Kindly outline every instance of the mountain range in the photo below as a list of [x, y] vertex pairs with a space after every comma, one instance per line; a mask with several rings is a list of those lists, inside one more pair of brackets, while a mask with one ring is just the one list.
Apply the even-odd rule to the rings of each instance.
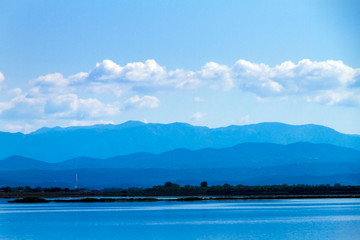
[[132, 186], [145, 187], [163, 183], [167, 181], [172, 181], [182, 184], [196, 185], [205, 179], [211, 184], [222, 184], [226, 182], [232, 184], [297, 184], [304, 183], [313, 184], [336, 183], [356, 185], [360, 183], [360, 151], [354, 149], [325, 144], [317, 144], [300, 142], [286, 145], [267, 143], [243, 143], [230, 147], [217, 149], [211, 148], [196, 150], [178, 149], [158, 154], [146, 153], [137, 153], [102, 159], [97, 158], [79, 157], [68, 160], [52, 163], [37, 160], [19, 156], [11, 156], [0, 161], [0, 186], [10, 185], [51, 186], [75, 187], [75, 174], [78, 178], [78, 186], [95, 188], [110, 187], [127, 187]]
[[57, 162], [78, 157], [101, 158], [109, 158], [114, 156], [145, 152], [155, 154], [182, 148], [193, 150], [208, 148], [226, 148], [242, 143], [264, 143], [287, 144], [301, 142], [330, 144], [360, 150], [360, 136], [340, 133], [332, 129], [323, 126], [310, 124], [306, 125], [291, 125], [280, 123], [263, 123], [240, 126], [232, 126], [217, 128], [213, 128], [194, 126], [184, 123], [161, 124], [131, 121], [118, 125], [97, 125], [84, 127], [52, 128], [42, 128], [29, 134], [0, 132], [0, 159], [15, 155], [36, 159], [48, 162]]
[[90, 168], [134, 168], [136, 169], [143, 168], [176, 169], [217, 168], [224, 168], [263, 167], [283, 165], [299, 163], [316, 164], [331, 164], [335, 163], [348, 164], [357, 164], [360, 160], [360, 151], [348, 148], [325, 144], [299, 143], [284, 145], [268, 143], [242, 143], [232, 147], [219, 149], [209, 148], [198, 150], [178, 149], [158, 154], [146, 153], [138, 153], [126, 155], [122, 155], [104, 159], [84, 157], [80, 157], [54, 163], [50, 163], [20, 156], [11, 156], [0, 161], [0, 171], [10, 171], [38, 169], [45, 170], [60, 170]]

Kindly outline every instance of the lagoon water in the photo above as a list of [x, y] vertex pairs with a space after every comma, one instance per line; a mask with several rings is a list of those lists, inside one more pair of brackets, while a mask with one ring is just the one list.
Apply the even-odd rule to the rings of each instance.
[[353, 240], [360, 239], [360, 199], [316, 199], [294, 200], [257, 200], [237, 201], [155, 202], [79, 203], [16, 204], [8, 204], [5, 199], [0, 199], [0, 239], [15, 240], [32, 239], [37, 240], [78, 239], [207, 239], [245, 239], [260, 240], [273, 239], [278, 240], [287, 239], [302, 239]]

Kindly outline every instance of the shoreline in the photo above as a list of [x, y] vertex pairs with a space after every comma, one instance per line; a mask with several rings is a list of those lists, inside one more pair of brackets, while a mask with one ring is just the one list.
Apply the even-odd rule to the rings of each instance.
[[81, 203], [99, 203], [122, 202], [148, 202], [171, 201], [182, 201], [186, 202], [191, 201], [222, 201], [255, 200], [265, 200], [300, 199], [324, 199], [347, 198], [360, 198], [359, 193], [354, 195], [290, 195], [286, 196], [282, 195], [264, 196], [248, 196], [226, 197], [228, 196], [220, 197], [203, 197], [193, 196], [173, 198], [146, 197], [118, 198], [96, 198], [90, 197], [71, 199], [66, 199], [62, 198], [56, 199], [49, 199], [38, 197], [32, 197], [18, 198], [13, 200], [9, 200], [8, 203], [47, 203], [51, 202], [60, 203], [72, 203], [76, 202]]
[[48, 198], [52, 199], [71, 198], [114, 198], [118, 199], [151, 198], [160, 199], [166, 197], [181, 199], [190, 198], [196, 198], [197, 200], [230, 199], [234, 200], [279, 199], [325, 198], [360, 198], [360, 186], [334, 184], [333, 186], [329, 185], [286, 185], [288, 184], [278, 185], [250, 186], [242, 185], [233, 186], [228, 184], [208, 186], [207, 182], [205, 181], [198, 186], [181, 186], [175, 183], [167, 182], [163, 185], [159, 185], [148, 188], [137, 188], [129, 187], [128, 189], [114, 188], [105, 188], [101, 190], [87, 189], [79, 188], [75, 189], [52, 187], [54, 188], [42, 188], [40, 187], [32, 188], [28, 186], [15, 188], [7, 187], [0, 188], [0, 198], [8, 199], [23, 198]]

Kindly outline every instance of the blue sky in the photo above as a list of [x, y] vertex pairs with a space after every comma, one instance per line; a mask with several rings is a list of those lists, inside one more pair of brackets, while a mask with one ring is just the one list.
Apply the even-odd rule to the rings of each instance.
[[273, 121], [295, 124], [311, 123], [325, 125], [343, 132], [360, 134], [360, 29], [360, 3], [356, 1], [38, 1], [3, 1], [1, 2], [0, 27], [0, 131], [28, 132], [44, 126], [57, 126], [86, 125], [100, 123], [119, 123], [129, 120], [167, 123], [177, 121], [212, 127]]

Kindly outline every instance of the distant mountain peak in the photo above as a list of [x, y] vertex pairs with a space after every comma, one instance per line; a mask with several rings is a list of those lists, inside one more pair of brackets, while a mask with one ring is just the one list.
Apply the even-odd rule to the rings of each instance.
[[140, 121], [131, 120], [127, 121], [116, 126], [130, 127], [141, 126], [145, 125], [147, 124], [141, 121]]
[[35, 131], [30, 133], [31, 134], [45, 134], [50, 132], [59, 131], [63, 130], [64, 128], [57, 126], [55, 127], [43, 127]]
[[119, 124], [98, 124], [86, 126], [79, 126], [59, 127], [60, 126], [52, 127], [43, 127], [35, 131], [30, 133], [31, 134], [44, 134], [52, 132], [69, 131], [73, 130], [92, 129], [107, 129], [109, 130], [121, 128], [133, 127], [145, 125], [146, 123], [139, 121], [134, 121], [130, 120], [132, 121], [127, 121], [123, 123]]
[[299, 125], [293, 125], [276, 122], [268, 122], [238, 126], [234, 125], [218, 128], [211, 128], [200, 126], [194, 126], [187, 123], [176, 122], [167, 124], [147, 123], [136, 121], [128, 121], [121, 124], [102, 124], [90, 126], [43, 128], [31, 134], [20, 135], [22, 134], [0, 133], [0, 159], [13, 155], [19, 155], [52, 162], [84, 156], [98, 158], [103, 158], [140, 152], [157, 153], [183, 148], [194, 150], [206, 148], [223, 148], [233, 146], [237, 144], [249, 142], [283, 144], [289, 144], [297, 142], [323, 143], [352, 148], [360, 150], [360, 136], [339, 133], [331, 128], [313, 124]]
[[[43, 127], [33, 132], [28, 134], [45, 134], [50, 132], [69, 131], [73, 130], [92, 129], [99, 129], [108, 130], [128, 128], [132, 127], [147, 126], [145, 125], [152, 126], [163, 126], [195, 128], [214, 129], [221, 130], [225, 129], [242, 128], [246, 127], [247, 128], [261, 127], [266, 128], [271, 128], [278, 131], [285, 127], [303, 128], [307, 128], [311, 129], [315, 128], [337, 132], [339, 132], [331, 128], [322, 125], [312, 124], [311, 123], [307, 124], [301, 124], [297, 125], [278, 122], [263, 122], [250, 124], [240, 125], [232, 125], [221, 127], [210, 128], [206, 126], [202, 126], [192, 125], [188, 123], [184, 122], [160, 123], [147, 123], [140, 121], [131, 120], [118, 124], [98, 124], [86, 126], [80, 126], [58, 127], [60, 126], [52, 127]], [[355, 134], [348, 134], [355, 136], [360, 136]]]

